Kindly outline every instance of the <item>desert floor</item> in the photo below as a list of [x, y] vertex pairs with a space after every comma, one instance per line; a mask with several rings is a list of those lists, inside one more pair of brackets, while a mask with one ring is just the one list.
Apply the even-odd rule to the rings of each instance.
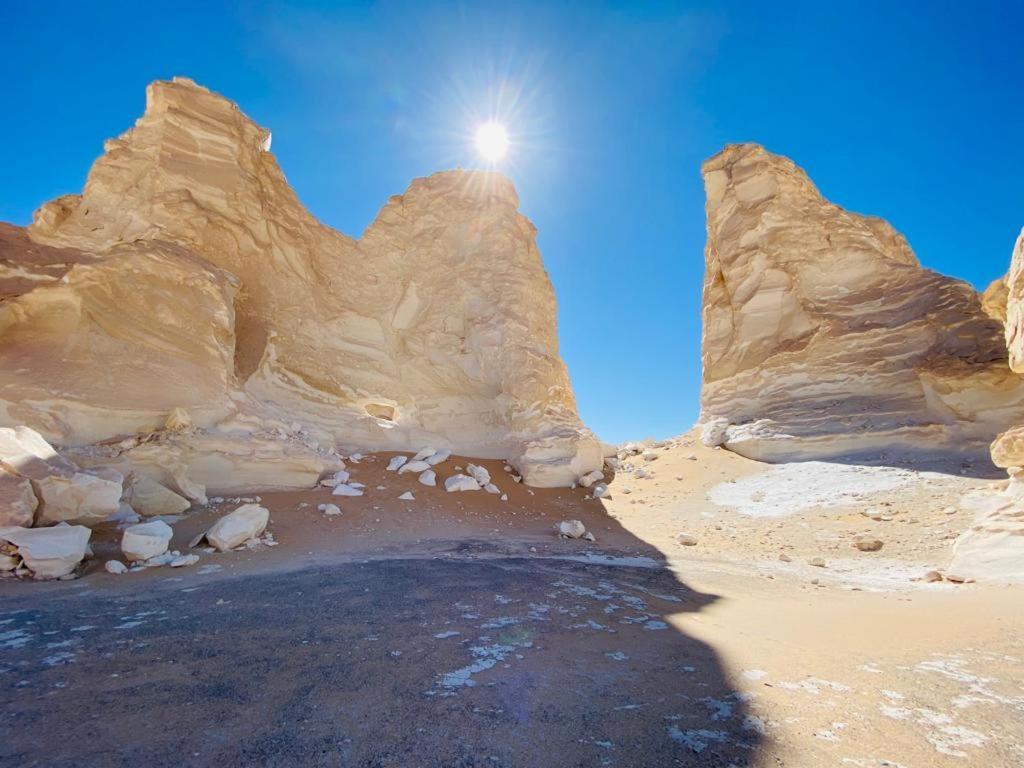
[[[330, 497], [330, 490], [261, 494], [277, 545], [203, 556], [196, 566], [110, 576], [103, 562], [118, 554], [116, 529], [96, 530], [95, 557], [79, 580], [47, 583], [0, 582], [1, 760], [10, 765], [425, 766], [1015, 766], [1024, 764], [1024, 605], [1020, 588], [924, 581], [927, 571], [946, 568], [954, 539], [973, 519], [963, 497], [998, 485], [984, 466], [890, 468], [823, 463], [768, 466], [702, 445], [689, 434], [656, 451], [650, 461], [633, 455], [610, 484], [610, 496], [596, 501], [583, 489], [537, 490], [515, 484], [499, 462], [483, 462], [509, 499], [481, 492], [453, 494], [383, 470], [391, 453], [365, 457], [349, 469], [368, 489], [361, 498]], [[239, 501], [227, 500], [176, 522], [173, 548], [184, 551], [194, 535]], [[597, 542], [557, 539], [552, 525], [571, 517], [583, 521]], [[867, 553], [852, 546], [857, 537], [878, 538], [883, 548]], [[316, 509], [323, 502], [337, 502], [343, 514], [330, 518]], [[456, 458], [437, 467], [440, 480], [465, 463]], [[696, 545], [677, 544], [678, 533], [694, 538]], [[396, 499], [410, 489], [414, 502]]]

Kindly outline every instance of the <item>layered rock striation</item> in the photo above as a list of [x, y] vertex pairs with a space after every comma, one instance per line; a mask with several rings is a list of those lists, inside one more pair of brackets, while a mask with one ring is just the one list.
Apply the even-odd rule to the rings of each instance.
[[704, 285], [701, 407], [707, 438], [753, 459], [780, 461], [863, 455], [934, 454], [983, 458], [993, 437], [1008, 425], [1024, 420], [1024, 381], [1009, 369], [1001, 323], [984, 312], [978, 294], [969, 285], [922, 268], [902, 236], [881, 219], [853, 214], [825, 200], [804, 172], [793, 163], [754, 144], [732, 145], [703, 164], [707, 219], [706, 272]]
[[[0, 228], [0, 425], [29, 425], [57, 445], [75, 446], [159, 431], [175, 409], [187, 410], [195, 435], [129, 449], [118, 456], [130, 459], [134, 449], [143, 466], [161, 465], [160, 451], [173, 451], [175, 467], [191, 467], [207, 487], [245, 448], [226, 449], [222, 441], [285, 432], [315, 445], [367, 450], [420, 448], [427, 444], [482, 458], [508, 458], [533, 486], [567, 485], [601, 465], [601, 446], [578, 418], [567, 371], [558, 354], [554, 295], [535, 242], [535, 228], [520, 212], [512, 184], [498, 173], [451, 171], [415, 180], [403, 195], [391, 198], [358, 241], [320, 224], [299, 202], [270, 151], [270, 134], [247, 118], [233, 103], [183, 78], [149, 86], [145, 114], [94, 163], [82, 194], [65, 196], [40, 207], [27, 233], [11, 227]], [[316, 460], [299, 447], [295, 475], [305, 477]], [[156, 478], [195, 499], [172, 472], [161, 470]]]

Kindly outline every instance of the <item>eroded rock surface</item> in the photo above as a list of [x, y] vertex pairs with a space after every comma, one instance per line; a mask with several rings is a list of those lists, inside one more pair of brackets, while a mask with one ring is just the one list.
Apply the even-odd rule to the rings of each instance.
[[[792, 162], [751, 144], [730, 146], [703, 164], [708, 235], [704, 292], [702, 422], [724, 423], [724, 446], [751, 458], [776, 461], [856, 455], [935, 453], [984, 457], [989, 441], [1008, 424], [1024, 421], [1024, 381], [1009, 370], [1001, 325], [983, 312], [979, 296], [969, 285], [922, 268], [902, 236], [883, 220], [850, 213], [825, 200], [804, 172]], [[1015, 327], [1012, 309], [1008, 337]]]
[[465, 455], [511, 460], [534, 486], [566, 485], [602, 464], [600, 444], [581, 424], [557, 344], [554, 295], [535, 243], [535, 228], [518, 211], [518, 199], [510, 181], [496, 173], [453, 171], [415, 180], [404, 195], [393, 197], [358, 241], [320, 224], [298, 201], [269, 150], [271, 136], [227, 100], [183, 78], [149, 86], [145, 114], [94, 163], [82, 194], [64, 196], [41, 207], [27, 233], [6, 227], [0, 235], [0, 348], [0, 424], [28, 424], [59, 445], [91, 443], [157, 429], [177, 407], [186, 407], [198, 430], [221, 430], [224, 421], [277, 419], [300, 423], [320, 442], [367, 450], [408, 450], [428, 444]]
[[[971, 528], [957, 539], [952, 569], [961, 574], [1002, 581], [1024, 581], [1024, 423], [1019, 422], [998, 436], [992, 443], [991, 454], [994, 464], [1007, 470], [1010, 477], [1007, 488], [999, 494], [977, 494], [972, 499], [979, 510]], [[1011, 370], [1024, 375], [1024, 229], [1015, 243], [1009, 272], [1004, 280], [1005, 332]]]

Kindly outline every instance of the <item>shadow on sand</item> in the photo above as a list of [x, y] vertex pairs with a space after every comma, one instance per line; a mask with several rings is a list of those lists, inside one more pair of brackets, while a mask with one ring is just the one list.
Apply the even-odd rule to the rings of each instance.
[[[526, 543], [485, 541], [432, 542], [416, 551], [405, 548], [321, 567], [228, 578], [192, 570], [147, 583], [6, 584], [0, 630], [0, 665], [6, 690], [0, 756], [5, 764], [60, 766], [359, 766], [398, 767], [742, 766], [754, 763], [763, 727], [731, 684], [713, 648], [673, 628], [671, 616], [700, 610], [718, 598], [689, 589], [671, 573], [661, 552], [633, 536], [628, 547], [598, 551], [579, 542], [560, 542], [541, 556]], [[630, 536], [614, 519], [605, 518], [619, 536]]]

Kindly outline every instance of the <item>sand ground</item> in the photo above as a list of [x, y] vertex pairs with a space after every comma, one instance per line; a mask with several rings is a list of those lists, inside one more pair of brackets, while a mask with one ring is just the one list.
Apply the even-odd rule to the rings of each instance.
[[[117, 554], [117, 530], [97, 531], [94, 559], [77, 582], [0, 582], [0, 678], [7, 687], [0, 755], [20, 765], [501, 765], [1014, 766], [1024, 764], [1024, 610], [1019, 587], [922, 581], [927, 570], [946, 568], [955, 537], [972, 519], [960, 503], [966, 492], [997, 485], [983, 466], [876, 467], [815, 463], [770, 467], [703, 445], [687, 434], [650, 455], [628, 457], [600, 501], [583, 489], [531, 490], [513, 482], [499, 462], [483, 462], [509, 500], [481, 492], [453, 494], [383, 470], [391, 453], [367, 457], [349, 469], [368, 489], [361, 498], [332, 498], [329, 490], [257, 494], [269, 509], [276, 546], [202, 556], [197, 566], [110, 576], [101, 563]], [[226, 501], [174, 523], [178, 550], [237, 500]], [[551, 526], [568, 517], [582, 520], [598, 541], [558, 540]], [[882, 540], [880, 551], [860, 552], [852, 543], [862, 536]], [[466, 462], [456, 458], [438, 467], [441, 480]], [[327, 518], [316, 505], [337, 502], [343, 514]], [[692, 547], [676, 543], [680, 532], [697, 540]], [[408, 489], [415, 501], [397, 500]]]

